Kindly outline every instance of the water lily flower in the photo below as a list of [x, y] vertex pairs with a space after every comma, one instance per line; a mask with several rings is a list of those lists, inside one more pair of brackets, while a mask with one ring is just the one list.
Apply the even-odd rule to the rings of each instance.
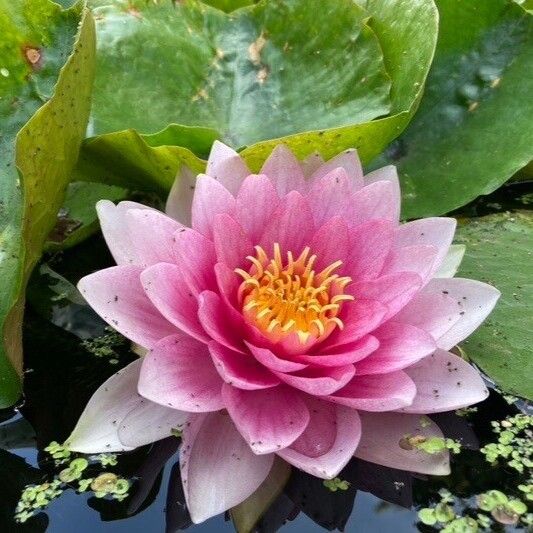
[[326, 162], [316, 155], [301, 162], [283, 145], [277, 146], [256, 176], [234, 150], [216, 141], [203, 174], [196, 177], [184, 169], [170, 193], [165, 214], [134, 202], [99, 202], [97, 208], [105, 238], [117, 265], [83, 277], [78, 286], [87, 301], [113, 328], [149, 352], [110, 378], [92, 397], [67, 443], [70, 449], [87, 453], [128, 450], [169, 436], [175, 428], [183, 431], [180, 458], [184, 491], [193, 522], [200, 522], [242, 502], [264, 482], [276, 455], [305, 472], [326, 479], [335, 478], [353, 456], [385, 466], [431, 474], [449, 473], [447, 452], [429, 454], [407, 443], [443, 435], [435, 423], [421, 415], [459, 409], [483, 400], [488, 392], [477, 370], [449, 350], [472, 333], [492, 310], [500, 294], [494, 287], [477, 281], [454, 277], [462, 251], [451, 246], [456, 224], [452, 218], [428, 218], [400, 224], [400, 185], [393, 165], [364, 175], [356, 151], [346, 151]]

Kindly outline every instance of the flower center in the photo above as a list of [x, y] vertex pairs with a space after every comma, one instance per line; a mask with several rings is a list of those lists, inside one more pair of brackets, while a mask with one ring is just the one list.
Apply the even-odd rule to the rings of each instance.
[[310, 255], [310, 248], [306, 247], [297, 259], [294, 259], [292, 252], [288, 251], [284, 261], [279, 243], [274, 243], [274, 258], [269, 258], [262, 246], [255, 246], [256, 255], [246, 257], [252, 263], [248, 272], [239, 268], [234, 270], [244, 279], [239, 288], [238, 297], [245, 317], [259, 329], [266, 336], [275, 342], [293, 333], [297, 334], [299, 340], [303, 345], [312, 336], [318, 339], [329, 335], [336, 327], [343, 328], [343, 323], [338, 315], [344, 302], [354, 300], [353, 296], [344, 293], [346, 286], [352, 281], [350, 277], [342, 277], [334, 273], [343, 263], [339, 259], [318, 273], [313, 269], [317, 255]]

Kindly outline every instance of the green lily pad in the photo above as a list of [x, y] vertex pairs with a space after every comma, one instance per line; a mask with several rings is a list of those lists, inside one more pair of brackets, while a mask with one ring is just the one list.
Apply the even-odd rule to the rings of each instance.
[[471, 220], [459, 226], [456, 236], [458, 242], [466, 245], [466, 253], [457, 276], [478, 279], [492, 284], [502, 291], [502, 295], [495, 309], [479, 329], [463, 343], [466, 354], [506, 392], [533, 400], [533, 333], [530, 320], [533, 315], [533, 263], [532, 259], [533, 241], [533, 215], [530, 211], [517, 213], [492, 215]]
[[0, 303], [0, 408], [8, 406], [16, 401], [20, 392], [20, 378], [22, 367], [21, 332], [25, 285], [32, 268], [40, 256], [46, 237], [54, 225], [88, 120], [90, 94], [94, 71], [94, 25], [90, 14], [81, 2], [67, 11], [49, 0], [0, 0], [0, 119], [3, 125], [0, 140], [0, 275], [3, 287]]
[[387, 157], [381, 157], [376, 166], [391, 162], [399, 167], [403, 190], [403, 217], [408, 218], [442, 214], [465, 204], [481, 194], [486, 194], [494, 190], [530, 161], [533, 155], [533, 78], [530, 74], [533, 70], [532, 17], [522, 7], [506, 0], [479, 1], [475, 0], [437, 0], [440, 16], [440, 31], [436, 54], [419, 110], [404, 134], [387, 150]]
[[[101, 82], [97, 81], [95, 112], [90, 138], [84, 143], [75, 179], [97, 181], [167, 192], [181, 164], [202, 170], [204, 165], [192, 155], [205, 157], [212, 141], [218, 137], [236, 148], [261, 140], [242, 151], [252, 170], [257, 170], [276, 144], [284, 141], [300, 158], [318, 150], [326, 159], [347, 148], [356, 147], [367, 162], [402, 132], [416, 109], [436, 46], [438, 12], [433, 2], [425, 0], [361, 0], [360, 7], [346, 0], [325, 3], [318, 0], [275, 0], [226, 14], [188, 2], [178, 7], [119, 2], [107, 7], [105, 0], [99, 0], [95, 9], [99, 29]], [[173, 120], [194, 125], [188, 128], [174, 124], [149, 138], [132, 130], [101, 134], [108, 130], [130, 128], [146, 131], [164, 127]], [[109, 77], [123, 80], [120, 87], [109, 86]], [[183, 20], [189, 28], [183, 37]], [[292, 14], [289, 24], [285, 17], [289, 10]], [[173, 21], [179, 16], [183, 19], [179, 25]], [[130, 69], [118, 68], [126, 62]], [[124, 71], [125, 80], [116, 73]]]
[[51, 251], [69, 248], [77, 244], [94, 233], [99, 227], [95, 204], [103, 198], [115, 202], [126, 199], [128, 191], [123, 188], [100, 183], [80, 182], [73, 182], [68, 185], [64, 202], [58, 214], [55, 226], [49, 235], [46, 245], [46, 250]]

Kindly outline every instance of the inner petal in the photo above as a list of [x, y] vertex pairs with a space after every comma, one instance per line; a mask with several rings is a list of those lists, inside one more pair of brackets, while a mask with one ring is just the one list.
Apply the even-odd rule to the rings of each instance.
[[337, 328], [343, 329], [344, 325], [338, 316], [344, 303], [353, 300], [354, 296], [345, 293], [345, 288], [352, 282], [352, 278], [335, 273], [343, 263], [339, 259], [317, 273], [314, 267], [318, 256], [312, 255], [309, 247], [305, 247], [296, 259], [290, 250], [283, 256], [279, 243], [274, 243], [272, 257], [260, 246], [255, 246], [256, 255], [246, 257], [252, 263], [248, 271], [239, 268], [235, 270], [243, 279], [238, 291], [238, 302], [247, 321], [255, 326], [272, 342], [277, 342], [295, 333], [302, 345], [311, 339], [323, 340]]

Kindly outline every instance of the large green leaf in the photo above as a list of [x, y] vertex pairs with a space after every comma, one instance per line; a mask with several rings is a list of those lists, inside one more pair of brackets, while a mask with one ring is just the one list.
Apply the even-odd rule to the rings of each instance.
[[482, 280], [495, 285], [502, 293], [501, 298], [493, 312], [481, 327], [463, 344], [467, 355], [479, 365], [504, 391], [533, 400], [533, 331], [531, 325], [533, 313], [533, 263], [531, 254], [533, 249], [533, 212], [519, 212], [512, 214], [499, 214], [474, 219], [459, 227], [456, 236], [458, 242], [466, 245], [466, 252], [458, 276]]
[[1, 67], [0, 86], [0, 278], [3, 284], [0, 299], [0, 408], [15, 402], [20, 390], [19, 376], [22, 368], [21, 333], [25, 283], [32, 268], [40, 256], [46, 237], [54, 225], [87, 124], [91, 89], [94, 71], [94, 27], [91, 15], [81, 3], [67, 10], [48, 0], [0, 0], [0, 63]]
[[[261, 139], [275, 138], [275, 141], [261, 141], [245, 149], [243, 154], [252, 168], [257, 169], [278, 142], [285, 142], [301, 157], [318, 150], [327, 158], [349, 147], [356, 147], [364, 160], [369, 161], [403, 130], [416, 108], [433, 55], [437, 32], [437, 12], [432, 0], [360, 0], [361, 7], [345, 0], [330, 2], [295, 0], [277, 0], [237, 11], [229, 16], [189, 2], [173, 11], [166, 5], [135, 4], [133, 12], [120, 3], [105, 7], [106, 0], [99, 0], [96, 11], [99, 31], [102, 82], [98, 83], [93, 134], [132, 126], [144, 131], [164, 126], [173, 120], [210, 127], [199, 131], [174, 125], [167, 129], [171, 135], [153, 137], [152, 142], [133, 131], [120, 131], [87, 139], [76, 173], [77, 179], [98, 180], [127, 186], [132, 180], [137, 188], [168, 189], [180, 165], [193, 156], [175, 146], [189, 149], [197, 155], [205, 156], [205, 146], [197, 146], [201, 136], [205, 143], [219, 137], [235, 147]], [[186, 36], [182, 36], [183, 25], [175, 20], [187, 12]], [[389, 110], [389, 116], [368, 121]], [[386, 94], [390, 76], [390, 105]], [[114, 87], [108, 85], [111, 68]], [[127, 62], [129, 69], [118, 68]]]
[[509, 0], [437, 0], [441, 21], [437, 51], [418, 113], [406, 131], [391, 147], [386, 158], [381, 158], [380, 164], [389, 161], [399, 166], [404, 194], [404, 216], [408, 218], [445, 213], [466, 203], [479, 195], [491, 192], [531, 160], [533, 153], [533, 59], [532, 18], [519, 6]]

